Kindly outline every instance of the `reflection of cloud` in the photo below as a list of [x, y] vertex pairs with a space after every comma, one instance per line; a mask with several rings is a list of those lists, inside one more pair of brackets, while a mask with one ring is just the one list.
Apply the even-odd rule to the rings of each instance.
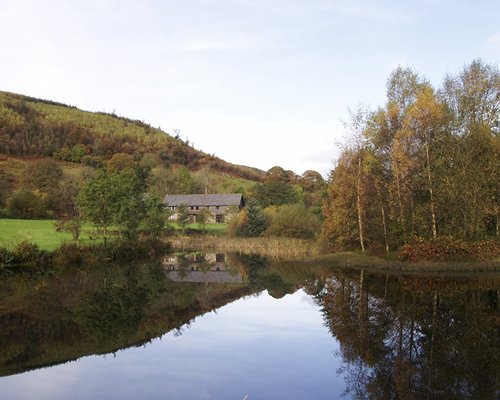
[[22, 388], [22, 398], [27, 400], [44, 399], [56, 399], [69, 398], [68, 394], [72, 392], [75, 386], [78, 386], [81, 382], [79, 375], [82, 364], [78, 361], [63, 364], [57, 367], [36, 370], [25, 373], [2, 378], [2, 399], [14, 399], [19, 398], [20, 388]]

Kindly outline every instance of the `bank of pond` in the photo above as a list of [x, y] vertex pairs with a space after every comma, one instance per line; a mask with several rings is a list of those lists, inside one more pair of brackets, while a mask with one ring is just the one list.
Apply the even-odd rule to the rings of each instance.
[[[283, 261], [256, 255], [174, 251], [147, 261], [65, 266], [0, 272], [0, 392], [7, 398], [28, 398], [26, 388], [34, 390], [39, 398], [65, 398], [68, 389], [84, 398], [120, 398], [125, 393], [136, 398], [245, 398], [332, 398], [343, 393], [349, 398], [382, 398], [493, 399], [497, 394], [500, 371], [499, 348], [500, 274], [494, 273], [415, 274], [390, 271], [377, 272], [369, 268], [340, 268], [330, 261], [317, 262]], [[50, 395], [46, 395], [42, 381], [48, 376], [52, 379]]]
[[71, 240], [71, 233], [54, 230], [54, 220], [34, 220], [0, 219], [0, 266], [27, 265], [35, 265], [42, 266], [144, 259], [170, 251], [172, 247], [185, 250], [231, 252], [246, 254], [258, 253], [273, 258], [289, 260], [311, 260], [318, 261], [327, 259], [341, 266], [360, 266], [399, 269], [473, 270], [497, 270], [500, 266], [500, 240], [494, 238], [472, 241], [466, 241], [449, 237], [440, 237], [435, 240], [424, 240], [417, 238], [399, 248], [388, 252], [374, 243], [367, 246], [366, 252], [354, 251], [348, 252], [325, 243], [319, 232], [316, 239], [305, 239], [269, 236], [263, 237], [247, 237], [229, 236], [224, 224], [209, 224], [202, 226], [193, 223], [182, 230], [174, 223], [169, 230], [155, 236], [139, 231], [133, 238], [128, 238], [115, 229], [110, 228], [105, 236], [94, 227], [87, 224], [82, 225], [79, 240]]
[[96, 241], [84, 244], [72, 241], [64, 242], [52, 252], [42, 249], [36, 244], [26, 239], [9, 248], [0, 246], [0, 269], [7, 269], [12, 272], [25, 268], [49, 268], [61, 266], [102, 263], [107, 262], [125, 262], [148, 259], [170, 253], [176, 249], [183, 251], [215, 251], [220, 253], [259, 254], [272, 259], [287, 261], [297, 261], [316, 264], [321, 263], [330, 263], [340, 267], [348, 267], [410, 271], [468, 271], [475, 272], [500, 270], [500, 242], [477, 242], [471, 244], [448, 240], [443, 240], [438, 243], [418, 242], [407, 246], [397, 252], [389, 254], [352, 252], [337, 252], [333, 253], [323, 252], [316, 241], [301, 239], [270, 237], [243, 238], [206, 235], [184, 236], [172, 235], [159, 238], [145, 237], [138, 239], [115, 238], [105, 241]]

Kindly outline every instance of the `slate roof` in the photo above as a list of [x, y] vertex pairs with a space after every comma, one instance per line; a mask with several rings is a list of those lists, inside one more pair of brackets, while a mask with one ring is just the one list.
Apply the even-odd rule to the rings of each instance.
[[242, 194], [192, 194], [188, 195], [166, 195], [163, 202], [169, 206], [178, 206], [182, 204], [188, 206], [232, 206], [230, 205], [240, 206], [242, 199]]

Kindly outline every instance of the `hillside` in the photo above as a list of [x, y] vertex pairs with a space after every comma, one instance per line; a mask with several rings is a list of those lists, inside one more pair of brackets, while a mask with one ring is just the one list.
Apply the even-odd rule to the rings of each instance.
[[16, 157], [53, 157], [62, 160], [91, 165], [108, 159], [118, 153], [131, 154], [137, 162], [147, 155], [157, 156], [166, 167], [182, 165], [191, 171], [210, 170], [211, 174], [222, 175], [227, 178], [237, 178], [246, 181], [261, 181], [266, 173], [254, 168], [232, 164], [218, 158], [195, 149], [178, 137], [174, 137], [158, 128], [154, 128], [144, 122], [101, 112], [88, 112], [64, 104], [6, 92], [0, 92], [0, 154]]

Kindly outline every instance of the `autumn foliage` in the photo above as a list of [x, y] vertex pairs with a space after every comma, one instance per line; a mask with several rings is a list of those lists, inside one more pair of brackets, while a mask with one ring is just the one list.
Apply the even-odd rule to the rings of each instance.
[[[468, 242], [500, 237], [500, 110], [498, 103], [500, 96], [500, 72], [494, 67], [477, 60], [464, 67], [458, 76], [447, 76], [441, 87], [437, 88], [408, 68], [397, 68], [390, 76], [387, 85], [387, 103], [374, 111], [361, 108], [353, 113], [346, 125], [347, 137], [341, 153], [331, 173], [323, 210], [326, 220], [323, 233], [332, 248], [353, 249], [385, 248], [387, 252], [403, 247], [402, 255], [403, 259], [450, 259], [473, 256], [482, 250], [480, 245], [469, 245]], [[414, 238], [421, 238], [432, 243], [417, 242]], [[442, 237], [454, 238], [443, 242]], [[484, 252], [491, 252], [487, 245]]]

